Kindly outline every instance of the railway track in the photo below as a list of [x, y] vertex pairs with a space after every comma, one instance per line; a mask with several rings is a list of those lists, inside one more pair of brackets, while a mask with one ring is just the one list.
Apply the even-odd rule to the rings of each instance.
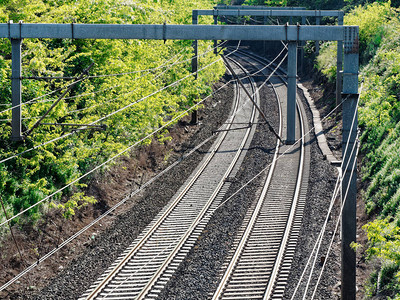
[[[180, 190], [154, 220], [109, 269], [106, 273], [99, 278], [80, 299], [130, 299], [155, 298], [165, 285], [196, 241], [210, 217], [212, 212], [221, 202], [230, 185], [229, 178], [235, 175], [245, 154], [245, 146], [249, 144], [255, 129], [254, 126], [243, 127], [243, 124], [249, 124], [257, 122], [258, 114], [244, 92], [237, 86], [235, 99], [231, 117], [226, 125], [222, 129], [208, 154]], [[249, 78], [243, 82], [247, 89], [254, 93], [256, 102], [260, 102], [253, 80]], [[237, 74], [243, 77], [243, 68], [237, 63], [234, 68]]]
[[[220, 205], [230, 186], [230, 181], [238, 171], [256, 127], [243, 125], [257, 123], [258, 113], [242, 88], [236, 84], [235, 99], [228, 122], [220, 131], [216, 140], [208, 153], [195, 171], [168, 204], [119, 258], [89, 289], [80, 299], [153, 299], [157, 298], [196, 242], [216, 208]], [[277, 140], [273, 162], [268, 171], [265, 184], [259, 197], [248, 211], [231, 252], [228, 257], [221, 273], [221, 282], [212, 299], [282, 299], [283, 294], [295, 249], [303, 211], [308, 178], [309, 150], [303, 137], [300, 143], [293, 146], [280, 144]], [[243, 79], [244, 88], [254, 95], [254, 101], [260, 102], [256, 86], [248, 72], [239, 61], [245, 61], [259, 71], [266, 63], [256, 56], [237, 52], [234, 59], [230, 59], [234, 72]], [[280, 106], [280, 112], [285, 111], [286, 99], [286, 88], [283, 78], [273, 76], [270, 81]], [[306, 122], [302, 122], [305, 110], [298, 101], [297, 125], [296, 138], [300, 138], [308, 130]], [[286, 117], [281, 113], [279, 135], [285, 131]], [[268, 75], [269, 70], [265, 69], [263, 74]]]
[[[309, 171], [310, 151], [306, 145], [308, 141], [303, 135], [308, 131], [308, 124], [304, 122], [305, 112], [301, 102], [297, 100], [296, 133], [296, 138], [301, 140], [293, 146], [277, 144], [273, 161], [269, 169], [269, 173], [262, 191], [258, 200], [247, 213], [233, 248], [224, 265], [220, 283], [212, 298], [217, 299], [283, 299], [285, 289], [293, 258], [301, 223], [305, 201]], [[285, 80], [281, 77], [273, 77], [270, 81], [281, 107], [280, 112], [285, 111], [286, 101]], [[240, 51], [241, 59], [251, 59], [252, 63], [256, 69], [261, 69], [267, 62], [258, 57]], [[281, 124], [286, 124], [286, 116], [281, 113]], [[283, 125], [278, 132], [282, 133]]]

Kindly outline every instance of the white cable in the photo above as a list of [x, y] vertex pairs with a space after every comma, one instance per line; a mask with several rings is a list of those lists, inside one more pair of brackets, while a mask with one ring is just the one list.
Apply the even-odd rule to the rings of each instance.
[[[163, 91], [168, 88], [172, 87], [184, 80], [195, 74], [196, 72], [193, 72], [183, 78], [180, 79], [144, 97], [138, 100], [103, 117], [97, 120], [90, 123], [89, 125], [93, 125], [109, 117], [130, 107], [137, 103], [141, 102], [150, 97], [158, 93]], [[78, 128], [77, 130], [62, 136], [56, 138], [26, 150], [16, 154], [4, 159], [0, 160], [0, 164], [24, 154], [41, 147], [51, 143], [67, 137], [74, 134], [79, 130], [83, 128], [85, 128], [84, 124], [82, 128]], [[203, 67], [197, 71], [198, 72], [202, 71], [203, 70], [220, 61], [221, 57], [213, 62]]]
[[[69, 86], [74, 85], [87, 78], [93, 78], [106, 77], [133, 74], [145, 72], [149, 72], [156, 71], [156, 70], [164, 68], [164, 65], [163, 65], [153, 68], [152, 68], [123, 73], [115, 74], [94, 75], [86, 77], [83, 79], [75, 81], [60, 88], [41, 96], [32, 99], [15, 106], [9, 108], [2, 111], [0, 111], [0, 114], [4, 113], [18, 107], [20, 107], [27, 104], [36, 103], [34, 101], [38, 100], [55, 93], [69, 87]], [[209, 50], [208, 50], [201, 54], [196, 56], [197, 57], [201, 57], [212, 51], [215, 47]], [[184, 63], [192, 60], [192, 58], [186, 60], [185, 61], [177, 62], [171, 65], [172, 66]], [[51, 102], [56, 100], [47, 100], [49, 101], [44, 101], [47, 102]], [[184, 50], [186, 49], [184, 47], [178, 54]], [[216, 47], [220, 47], [223, 43], [221, 44]], [[11, 105], [9, 104], [3, 104], [6, 105]]]
[[[352, 119], [352, 123], [347, 140], [344, 152], [343, 157], [347, 157], [348, 146], [350, 141], [350, 138], [352, 134], [354, 127], [355, 121], [357, 114], [358, 103], [360, 98], [359, 96], [358, 98], [355, 111], [355, 112]], [[317, 251], [315, 255], [314, 262], [312, 265], [310, 274], [306, 285], [305, 292], [303, 296], [303, 300], [305, 300], [306, 295], [310, 284], [314, 269], [316, 260], [319, 252], [320, 251]], [[342, 174], [346, 174], [350, 161], [349, 159], [343, 171], [343, 160], [342, 163], [342, 167], [341, 165], [342, 173]], [[318, 250], [319, 250], [319, 249], [322, 243], [322, 237], [318, 244]], [[354, 144], [351, 152], [350, 157], [352, 156], [354, 150], [355, 144]], [[341, 178], [340, 183], [342, 183], [343, 179], [344, 178]]]
[[[314, 261], [312, 265], [311, 269], [303, 297], [305, 299], [311, 280], [316, 261], [322, 241], [323, 236], [326, 230], [326, 224], [331, 211], [331, 207], [330, 207], [322, 229], [321, 230], [313, 249], [310, 254], [308, 261], [299, 280], [291, 299], [294, 299], [294, 297], [307, 270], [310, 260], [314, 253], [314, 250], [318, 244], [318, 249], [315, 254]], [[350, 132], [351, 133], [353, 129], [354, 127], [358, 104], [360, 98], [359, 96], [357, 103], [355, 112], [353, 116]], [[348, 147], [350, 138], [350, 133], [349, 135], [346, 144], [343, 157], [347, 156]], [[349, 160], [343, 171], [346, 172], [350, 162]], [[333, 197], [337, 197], [337, 191], [335, 186]], [[352, 150], [350, 157], [353, 153], [354, 149], [354, 144]], [[340, 105], [348, 99], [346, 97]], [[342, 163], [341, 170], [343, 170], [343, 161]], [[342, 182], [343, 178], [340, 179], [340, 185]], [[363, 85], [361, 88], [360, 94], [361, 93]], [[332, 198], [332, 202], [334, 198]]]
[[[338, 217], [338, 221], [337, 221], [335, 229], [333, 233], [332, 238], [325, 257], [325, 260], [322, 267], [316, 284], [312, 295], [311, 300], [314, 299], [316, 293], [324, 270], [331, 251], [335, 236], [340, 223], [342, 213], [343, 213], [344, 206], [346, 202], [347, 197], [350, 186], [350, 182], [349, 181], [344, 198], [344, 202], [342, 204], [339, 216]], [[358, 144], [354, 160], [352, 167], [352, 172], [351, 170], [350, 179], [353, 175], [354, 171], [357, 160], [358, 153], [360, 148], [360, 144], [358, 142], [354, 145]], [[358, 136], [357, 134], [357, 138], [358, 140]]]
[[[210, 97], [210, 95], [197, 103], [162, 126], [137, 142], [117, 154], [91, 170], [68, 184], [62, 188], [58, 190], [22, 211], [0, 224], [0, 227], [19, 216], [43, 202], [47, 200], [83, 178], [87, 176], [106, 164], [107, 164], [116, 158], [120, 156], [129, 150], [158, 132], [166, 127], [174, 121], [196, 107]], [[122, 110], [120, 109], [106, 116], [91, 123], [90, 125], [95, 124], [108, 117]], [[136, 103], [155, 94], [155, 92], [129, 105], [131, 106]], [[219, 59], [208, 65], [209, 66], [217, 62], [222, 59]], [[164, 88], [163, 88], [164, 89], [170, 87], [172, 84]], [[128, 108], [130, 106], [125, 106], [124, 109]], [[62, 137], [65, 137], [74, 133], [69, 134]], [[206, 66], [201, 69], [207, 68]], [[6, 160], [0, 162], [1, 163]], [[193, 75], [193, 73], [190, 74]]]
[[[158, 70], [164, 68], [161, 66], [153, 68], [138, 71], [134, 71], [123, 73], [116, 74], [112, 74], [94, 75], [88, 77], [91, 78], [108, 77], [115, 76], [120, 76], [124, 75], [135, 74], [141, 72], [150, 72]], [[171, 67], [177, 65], [185, 63], [190, 61], [194, 58], [198, 58], [204, 56], [208, 53], [211, 52], [218, 47], [222, 46], [221, 45], [217, 45], [217, 46], [206, 51], [201, 54], [198, 55], [185, 60], [177, 63], [172, 64]], [[227, 42], [226, 41], [222, 43], [222, 44]]]
[[[87, 107], [66, 112], [66, 115], [68, 115], [72, 113], [81, 112], [87, 110], [92, 109], [96, 107], [106, 105], [104, 104], [109, 103], [118, 99], [123, 96], [126, 96], [136, 91], [137, 90], [131, 90], [111, 99], [104, 102], [100, 103]], [[152, 79], [150, 80], [153, 81], [155, 80], [164, 74], [169, 70], [170, 70], [171, 66], [168, 66], [165, 70]], [[137, 78], [137, 79], [141, 79], [151, 73], [149, 72]], [[90, 94], [95, 94], [99, 92], [93, 92], [91, 93], [87, 93]], [[121, 83], [120, 85], [119, 85], [110, 88], [112, 88], [113, 88], [121, 86]], [[109, 89], [109, 88], [107, 88], [102, 91]], [[79, 97], [80, 95], [76, 96], [73, 97]], [[136, 79], [132, 80], [135, 81]]]
[[298, 289], [310, 263], [314, 252], [318, 253], [319, 251], [318, 249], [316, 252], [317, 245], [319, 250], [319, 245], [318, 243], [323, 237], [327, 223], [335, 202], [338, 194], [340, 190], [340, 173], [337, 178], [334, 190], [330, 203], [323, 227], [319, 233], [317, 240], [310, 254], [305, 267], [300, 277], [293, 293], [292, 296], [291, 300], [294, 300]]
[[20, 104], [9, 108], [2, 111], [0, 111], [0, 114], [2, 114], [9, 111], [27, 104], [29, 104], [36, 100], [40, 99], [47, 96], [62, 90], [78, 83], [86, 78], [81, 78], [83, 79], [77, 80], [71, 83], [53, 91], [39, 97], [35, 98], [34, 98], [26, 102], [24, 102]]
[[[214, 137], [211, 136], [205, 140], [194, 148], [188, 153], [184, 155], [167, 168], [156, 175], [139, 188], [129, 194], [118, 203], [114, 205], [114, 206], [97, 218], [55, 248], [51, 251], [39, 259], [37, 263], [33, 264], [27, 268], [5, 284], [0, 287], [0, 291], [5, 289], [17, 280], [26, 274], [40, 263], [44, 261], [73, 240], [79, 236], [94, 225], [126, 202], [131, 198], [140, 192], [152, 183], [171, 169], [196, 151], [208, 142]], [[211, 94], [187, 110], [187, 112], [199, 105], [204, 101], [223, 88], [231, 82], [227, 82]]]

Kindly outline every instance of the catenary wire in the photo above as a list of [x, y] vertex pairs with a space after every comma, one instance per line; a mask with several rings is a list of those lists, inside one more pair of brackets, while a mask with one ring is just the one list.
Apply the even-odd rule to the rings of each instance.
[[[319, 249], [322, 243], [323, 236], [326, 230], [326, 226], [332, 209], [332, 207], [330, 206], [323, 226], [315, 243], [313, 249], [310, 254], [306, 265], [299, 279], [291, 299], [293, 300], [295, 295], [306, 272], [311, 259], [314, 253], [315, 248], [318, 246], [318, 249], [315, 254], [314, 262], [311, 269], [303, 298], [306, 296], [308, 288], [312, 275], [315, 264], [319, 251]], [[339, 191], [335, 187], [331, 201], [331, 206], [336, 199], [338, 195]], [[347, 156], [348, 146], [349, 144], [350, 134], [347, 139], [343, 157]], [[353, 130], [357, 113], [357, 108], [353, 117], [350, 132]], [[344, 172], [346, 172], [350, 162], [349, 160], [344, 168]], [[338, 178], [339, 184], [341, 184], [344, 178], [340, 178], [340, 173]], [[343, 99], [340, 105], [349, 98], [347, 97]], [[358, 107], [360, 96], [358, 99], [356, 107]], [[360, 95], [363, 88], [363, 83], [360, 90]], [[354, 144], [353, 147], [350, 157], [354, 150]], [[341, 168], [343, 174], [343, 164]]]
[[[194, 148], [187, 154], [183, 156], [171, 165], [164, 170], [159, 173], [137, 189], [126, 196], [119, 202], [107, 211], [80, 230], [72, 236], [59, 245], [51, 251], [39, 259], [38, 261], [27, 268], [15, 277], [9, 281], [0, 288], [0, 292], [5, 289], [17, 280], [23, 276], [37, 266], [37, 265], [45, 260], [83, 233], [119, 207], [129, 200], [129, 199], [137, 194], [171, 169], [196, 151], [208, 142], [214, 137], [212, 135], [205, 140]], [[230, 83], [231, 82], [227, 82], [216, 90], [213, 94], [208, 96], [190, 108], [184, 113], [182, 115], [199, 105], [204, 101], [208, 99], [213, 95]]]
[[[70, 97], [65, 97], [64, 100], [73, 99], [89, 95], [93, 95], [104, 91], [122, 86], [122, 84], [118, 84], [118, 85], [113, 86], [100, 90], [82, 94]], [[99, 106], [117, 99], [120, 97], [128, 94], [133, 92], [135, 91], [132, 91], [112, 99], [103, 103], [100, 103], [90, 107], [75, 110], [71, 111], [68, 111], [67, 114], [78, 112], [90, 109], [91, 108]], [[172, 67], [172, 65], [165, 66], [167, 62], [163, 65], [168, 68], [151, 80], [154, 80], [158, 78]], [[146, 76], [151, 73], [150, 71], [138, 77], [133, 79], [132, 81], [135, 81], [140, 79]], [[49, 99], [47, 100], [39, 101], [33, 103], [40, 103], [53, 102], [56, 100], [54, 99]], [[22, 120], [34, 119], [38, 119], [42, 117], [39, 116], [37, 117], [30, 117], [22, 118]], [[0, 119], [0, 121], [12, 121], [12, 119]], [[179, 59], [183, 57], [181, 55], [175, 62], [179, 60]], [[176, 57], [175, 55], [174, 58]]]
[[[101, 103], [100, 103], [87, 107], [66, 112], [66, 115], [72, 114], [73, 113], [80, 112], [95, 108], [96, 107], [106, 105], [104, 104], [109, 103], [118, 99], [121, 97], [126, 96], [136, 91], [137, 90], [132, 90], [128, 92], [127, 92]], [[155, 80], [167, 72], [173, 66], [171, 65], [162, 72], [156, 76], [152, 79], [149, 81], [153, 81]], [[149, 72], [148, 72], [136, 79], [141, 79], [151, 73]], [[122, 85], [119, 85], [115, 87], [118, 87]], [[92, 94], [96, 93], [98, 92], [94, 92]]]
[[[350, 138], [352, 134], [357, 114], [357, 110], [360, 98], [359, 96], [356, 103], [356, 105], [355, 112], [352, 119], [352, 122], [349, 135], [348, 135], [344, 152], [343, 157], [347, 157], [348, 148], [350, 143]], [[346, 174], [348, 168], [350, 163], [350, 159], [349, 159], [343, 171], [343, 162], [342, 160], [341, 172], [341, 176], [340, 183], [342, 183], [344, 174]], [[308, 282], [307, 283], [305, 293], [308, 291], [308, 288], [310, 284], [315, 264], [316, 259], [318, 254], [318, 251], [315, 255], [314, 263], [311, 270]], [[355, 142], [352, 148], [351, 153], [349, 157], [352, 157], [356, 144]], [[322, 243], [322, 237], [319, 242], [318, 249]], [[358, 135], [357, 133], [356, 140], [358, 139]], [[362, 91], [363, 86], [362, 84], [361, 89]], [[305, 298], [305, 294], [303, 298], [304, 300]], [[353, 174], [353, 169], [352, 172]], [[348, 186], [347, 189], [349, 188]]]
[[[143, 138], [121, 152], [112, 157], [101, 164], [97, 166], [88, 172], [82, 175], [78, 178], [74, 180], [60, 189], [47, 196], [41, 200], [27, 208], [0, 224], [0, 227], [12, 220], [21, 215], [45, 201], [49, 199], [83, 178], [87, 176], [106, 164], [107, 164], [116, 158], [120, 156], [126, 152], [133, 147], [147, 139], [167, 126], [177, 119], [177, 116], [161, 127], [151, 133], [144, 138]], [[102, 120], [122, 110], [120, 109], [91, 123], [90, 125], [96, 124]], [[199, 102], [195, 105], [181, 113], [178, 117], [185, 114], [189, 111], [194, 108], [199, 104], [205, 101], [205, 98]], [[151, 95], [155, 94], [155, 92], [145, 97], [146, 98], [150, 97]], [[70, 134], [62, 136], [65, 137], [74, 133], [70, 133]], [[213, 64], [219, 61], [220, 59], [213, 62]], [[132, 105], [138, 102], [139, 100], [131, 104]], [[129, 106], [125, 106], [124, 109], [125, 109]], [[207, 68], [206, 66], [201, 69]], [[170, 87], [168, 86], [163, 89]], [[0, 163], [4, 161], [3, 159]]]
[[[154, 68], [137, 71], [126, 72], [124, 73], [109, 74], [93, 75], [89, 76], [89, 78], [93, 78], [110, 77], [121, 76], [126, 75], [139, 73], [140, 72], [154, 71], [164, 68], [159, 66]], [[178, 65], [184, 63], [191, 61], [194, 58], [198, 58], [203, 56], [210, 52], [211, 52], [218, 47], [220, 47], [225, 43], [228, 41], [225, 41], [220, 44], [196, 56], [190, 58], [183, 61], [178, 62], [171, 65], [172, 66]]]
[[314, 250], [317, 248], [319, 240], [322, 239], [328, 221], [335, 202], [336, 201], [339, 190], [340, 178], [340, 174], [337, 178], [334, 190], [330, 203], [325, 221], [321, 230], [317, 238], [317, 240], [310, 254], [306, 264], [302, 273], [294, 290], [292, 295], [291, 300], [294, 300], [303, 278], [304, 277], [308, 267], [311, 262], [314, 252], [318, 253], [320, 251], [318, 250]]
[[[140, 99], [135, 102], [109, 114], [89, 124], [89, 125], [93, 125], [107, 118], [136, 104], [166, 89], [176, 85], [177, 84], [195, 74], [197, 72], [192, 72], [188, 75], [152, 93]], [[46, 145], [65, 138], [74, 134], [81, 129], [85, 127], [86, 126], [82, 125], [83, 127], [76, 130], [72, 132], [43, 143], [21, 152], [13, 155], [7, 158], [0, 160], [0, 164], [5, 162], [9, 160], [20, 156], [33, 150], [37, 149]], [[197, 71], [198, 73], [199, 72], [222, 60], [220, 58], [209, 64], [201, 68]]]
[[[41, 96], [32, 99], [14, 106], [13, 106], [2, 111], [0, 111], [0, 114], [2, 114], [16, 108], [23, 106], [27, 104], [36, 103], [35, 101], [43, 98], [53, 94], [64, 89], [76, 84], [85, 79], [90, 78], [106, 77], [115, 76], [119, 76], [139, 73], [156, 71], [156, 70], [164, 68], [163, 64], [162, 66], [157, 67], [129, 72], [116, 74], [112, 74], [94, 75], [88, 76], [80, 80], [77, 80], [73, 82], [63, 86], [55, 90]], [[215, 48], [212, 48], [199, 55], [195, 57], [200, 57], [205, 55], [210, 52]], [[191, 60], [193, 59], [191, 58], [184, 61], [178, 62], [174, 64], [181, 64]], [[225, 40], [224, 42], [217, 46], [218, 47], [222, 46], [222, 45], [227, 42]], [[52, 99], [48, 102], [53, 101]]]
[[47, 96], [55, 93], [69, 87], [78, 83], [86, 79], [86, 77], [79, 80], [77, 80], [69, 84], [55, 90], [46, 94], [30, 100], [19, 104], [11, 107], [2, 111], [0, 111], [0, 114], [2, 114], [9, 111], [27, 104], [29, 104], [39, 99], [43, 98]]
[[[344, 198], [345, 199], [341, 206], [340, 214], [339, 214], [335, 229], [332, 235], [332, 238], [325, 257], [325, 260], [323, 264], [317, 281], [312, 295], [311, 300], [314, 299], [316, 293], [323, 273], [330, 254], [335, 237], [337, 231], [340, 223], [341, 216], [343, 212], [344, 206], [346, 202], [348, 192], [350, 187], [350, 182], [347, 187], [346, 192]], [[355, 154], [355, 158], [353, 162], [352, 169], [350, 176], [350, 178], [351, 178], [354, 172], [355, 166], [357, 161], [357, 157], [359, 152], [360, 147], [360, 143], [358, 142], [353, 145], [357, 145], [357, 149]], [[359, 136], [357, 134], [357, 140]]]

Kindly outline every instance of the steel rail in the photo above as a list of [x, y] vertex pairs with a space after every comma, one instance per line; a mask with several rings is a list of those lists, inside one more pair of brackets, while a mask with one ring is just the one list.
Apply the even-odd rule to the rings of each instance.
[[[227, 287], [228, 283], [232, 278], [232, 274], [237, 266], [241, 256], [259, 217], [268, 191], [270, 187], [271, 181], [276, 164], [276, 158], [279, 153], [279, 142], [278, 142], [273, 162], [269, 170], [269, 173], [258, 201], [251, 215], [251, 217], [235, 251], [224, 274], [222, 279], [216, 291], [213, 296], [213, 300], [220, 299], [220, 298], [224, 299], [223, 294]], [[296, 214], [298, 211], [300, 191], [301, 187], [304, 162], [304, 140], [302, 136], [301, 143], [301, 151], [296, 186], [294, 194], [294, 200], [291, 204], [291, 208], [289, 214], [287, 223], [275, 260], [271, 274], [268, 279], [268, 283], [266, 287], [263, 299], [270, 299], [274, 292], [274, 288], [282, 265], [289, 240], [292, 234], [292, 226], [295, 222]], [[302, 125], [300, 130], [304, 132], [304, 124], [301, 109], [297, 103], [298, 114]], [[279, 96], [273, 84], [271, 83], [273, 89], [278, 99], [279, 106], [280, 105]], [[233, 291], [227, 298], [234, 297]], [[255, 296], [252, 293], [252, 297], [259, 298], [259, 297]], [[280, 129], [281, 131], [282, 121], [281, 123]], [[245, 291], [247, 289], [242, 287]], [[246, 295], [250, 297], [250, 294]]]
[[[213, 296], [212, 300], [217, 300], [221, 295], [236, 265], [240, 255], [249, 237], [254, 224], [256, 220], [262, 205], [262, 201], [258, 201], [257, 205], [253, 213], [241, 240], [237, 248], [233, 257], [230, 262], [224, 275], [216, 291]], [[279, 151], [280, 142], [278, 138], [277, 141], [275, 151], [271, 165], [268, 172], [268, 176], [264, 185], [264, 187], [260, 196], [259, 199], [264, 199], [266, 193], [270, 184], [274, 170], [275, 170], [276, 163]], [[281, 105], [277, 94], [276, 94], [278, 102], [280, 120], [279, 131], [278, 135], [280, 136], [282, 132], [282, 116]]]
[[[295, 198], [297, 202], [294, 206], [295, 207], [292, 211], [292, 215], [288, 224], [292, 224], [291, 229], [287, 231], [284, 238], [285, 242], [281, 246], [279, 257], [280, 257], [280, 262], [275, 264], [274, 273], [274, 278], [271, 277], [264, 299], [283, 297], [284, 292], [287, 282], [287, 276], [290, 270], [298, 234], [299, 234], [300, 226], [305, 203], [305, 197], [307, 190], [308, 183], [309, 165], [309, 151], [304, 151], [306, 150], [304, 146], [309, 139], [304, 133], [308, 131], [308, 126], [306, 122], [304, 122], [305, 110], [301, 102], [297, 100], [296, 103], [296, 107], [297, 107], [303, 134], [301, 134], [302, 148], [303, 150], [301, 159], [306, 160], [300, 165], [302, 169], [302, 179], [297, 181], [299, 184], [296, 188], [297, 197]], [[261, 62], [267, 62], [269, 61], [255, 54], [249, 54], [255, 59]], [[285, 79], [286, 74], [281, 70], [279, 71], [284, 75], [279, 78], [287, 85]], [[302, 183], [303, 187], [298, 189]]]
[[[191, 232], [188, 231], [185, 236], [181, 238], [181, 239], [173, 251], [163, 265], [148, 283], [145, 289], [138, 295], [137, 299], [143, 299], [150, 291], [152, 287], [155, 283], [161, 276], [162, 272], [164, 272], [173, 259], [177, 254], [180, 249], [189, 236], [194, 230], [197, 226], [198, 223], [202, 220], [211, 204], [211, 200], [215, 199], [219, 191], [222, 187], [226, 179], [229, 175], [236, 164], [237, 161], [250, 134], [251, 128], [250, 126], [246, 131], [245, 135], [242, 140], [241, 144], [229, 168], [225, 173], [224, 177], [219, 183], [218, 187], [210, 198], [208, 208], [204, 207], [201, 213], [201, 217], [200, 214], [193, 223], [191, 227]], [[251, 77], [249, 80], [252, 81], [251, 88], [255, 94], [254, 82]], [[251, 120], [254, 120], [255, 114], [255, 106], [253, 106], [252, 115]], [[233, 73], [235, 71], [232, 69], [229, 70]], [[240, 67], [244, 72], [244, 68], [240, 66]], [[239, 85], [244, 89], [243, 85]]]
[[[92, 299], [101, 292], [102, 288], [106, 286], [112, 279], [123, 267], [137, 251], [139, 247], [144, 245], [146, 241], [152, 234], [153, 230], [149, 230], [141, 240], [117, 265], [112, 272], [111, 272], [104, 278], [99, 286], [95, 289], [92, 292], [86, 299]], [[218, 150], [219, 147], [225, 138], [228, 132], [225, 132], [221, 137], [209, 156], [208, 157], [203, 165], [192, 179], [189, 184], [169, 207], [164, 215], [154, 224], [153, 228], [158, 228], [162, 222], [164, 222], [166, 218], [166, 213], [170, 213], [176, 206], [203, 171], [212, 158]], [[207, 209], [204, 208], [196, 220], [185, 234], [180, 240], [180, 244], [183, 245], [185, 241], [190, 234], [195, 228], [193, 225], [197, 223], [202, 218], [222, 187], [225, 180], [232, 170], [235, 164], [235, 162], [232, 162], [229, 169], [225, 173], [217, 188], [208, 202]], [[248, 138], [248, 134], [246, 134], [244, 139], [237, 152], [235, 157], [235, 161], [238, 159], [245, 142]], [[234, 111], [236, 111], [238, 106], [239, 101], [236, 101], [236, 103]], [[174, 254], [170, 254], [168, 258], [170, 261], [174, 256]], [[252, 121], [255, 115], [254, 109], [253, 109], [251, 121]], [[165, 263], [160, 268], [167, 265], [169, 263]], [[155, 274], [153, 280], [157, 279]], [[230, 124], [227, 128], [231, 128]], [[160, 270], [157, 274], [161, 274]], [[239, 93], [236, 94], [239, 98]], [[176, 250], [179, 248], [177, 245]]]
[[[154, 232], [165, 220], [191, 187], [192, 187], [195, 182], [201, 174], [215, 154], [223, 141], [227, 133], [220, 136], [216, 145], [211, 151], [201, 166], [185, 187], [170, 205], [167, 210], [163, 214], [135, 247], [131, 249], [127, 255], [122, 259], [114, 269], [114, 270], [109, 273], [98, 286], [98, 287], [89, 294], [86, 299], [94, 299], [105, 285], [121, 270], [129, 259], [133, 256], [135, 252], [143, 246], [148, 239]], [[228, 130], [232, 124], [227, 124], [227, 128]], [[238, 102], [236, 102], [235, 111], [237, 108]]]

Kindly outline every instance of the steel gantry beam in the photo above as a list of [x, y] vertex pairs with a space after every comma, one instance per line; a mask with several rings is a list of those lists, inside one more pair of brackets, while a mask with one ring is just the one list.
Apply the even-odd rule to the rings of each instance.
[[54, 24], [4, 23], [0, 25], [0, 38], [20, 39], [33, 38], [88, 39], [141, 39], [170, 40], [212, 40], [216, 39], [221, 40], [265, 40], [269, 41], [292, 40], [305, 41], [318, 39], [323, 40], [338, 41], [343, 40], [344, 35], [344, 27], [330, 26], [304, 26], [300, 27], [296, 26], [274, 25], [195, 25], [171, 25], [165, 24], [161, 25], [95, 24]]
[[[343, 106], [343, 145], [351, 148], [356, 142], [357, 119], [356, 104], [358, 93], [358, 54], [359, 32], [358, 26], [316, 26], [266, 25], [257, 26], [247, 25], [130, 25], [104, 24], [27, 24], [20, 22], [16, 24], [10, 23], [0, 24], [0, 38], [7, 38], [11, 40], [12, 48], [12, 139], [17, 140], [22, 139], [21, 128], [21, 42], [25, 38], [93, 39], [148, 39], [165, 40], [169, 39], [182, 40], [245, 40], [288, 41], [289, 45], [289, 81], [288, 92], [291, 96], [288, 100], [288, 106], [292, 106], [295, 102], [296, 88], [295, 82], [296, 72], [295, 62], [297, 58], [296, 46], [299, 41], [318, 40], [344, 41], [345, 48], [344, 57], [344, 78], [343, 91], [346, 96]], [[344, 169], [343, 176], [342, 191], [350, 190], [342, 195], [342, 200], [345, 204], [342, 219], [342, 299], [355, 299], [355, 254], [350, 245], [355, 239], [355, 221], [356, 169], [352, 165], [355, 159], [355, 155], [348, 151], [343, 154], [343, 166], [351, 166]], [[288, 129], [287, 138], [289, 142], [294, 141], [294, 120]], [[288, 108], [292, 114], [293, 108]]]

